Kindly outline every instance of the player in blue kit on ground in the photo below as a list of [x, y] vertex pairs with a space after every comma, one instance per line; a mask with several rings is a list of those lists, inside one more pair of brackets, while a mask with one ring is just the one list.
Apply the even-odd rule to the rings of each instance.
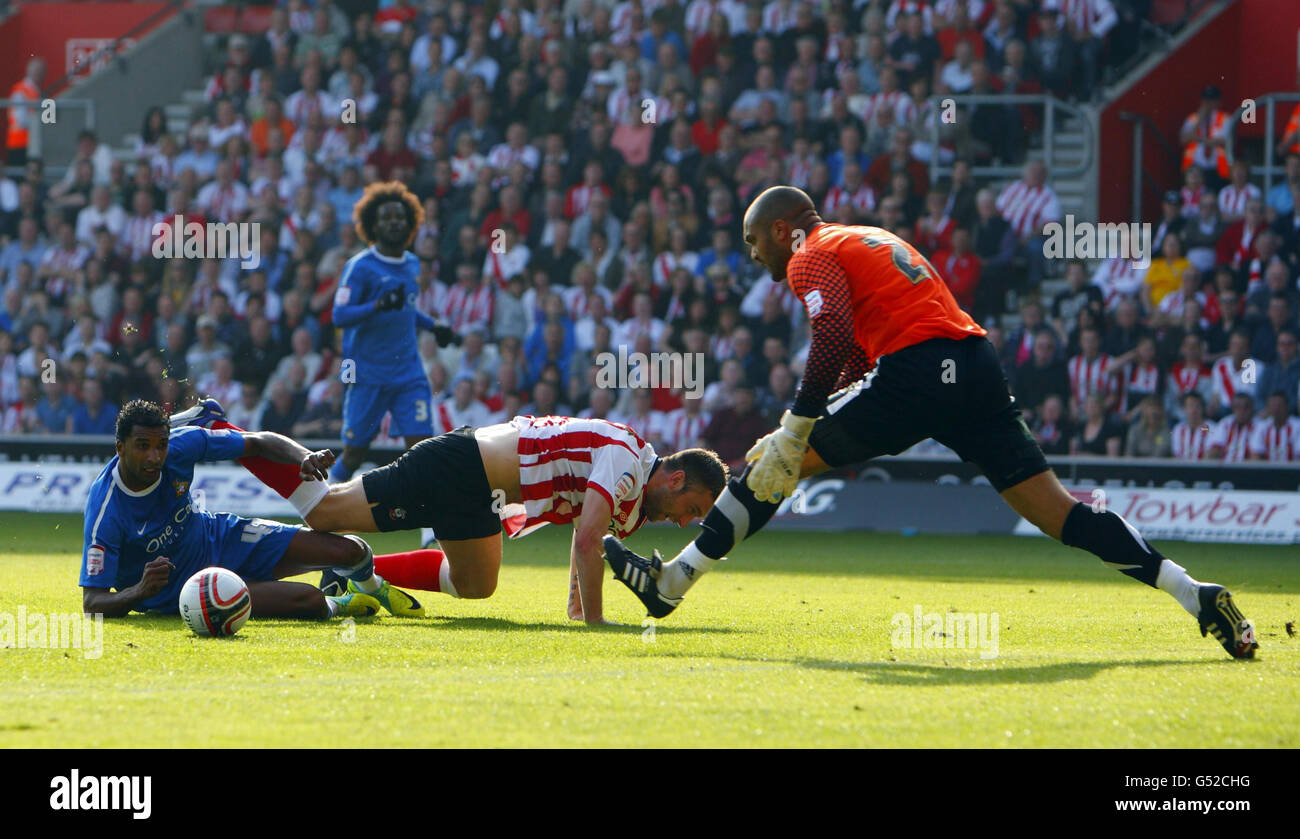
[[[343, 411], [343, 453], [330, 470], [329, 478], [336, 483], [346, 482], [361, 465], [386, 413], [391, 413], [390, 435], [403, 437], [408, 448], [433, 435], [433, 394], [417, 350], [417, 328], [432, 331], [441, 347], [457, 340], [453, 332], [416, 308], [414, 302], [418, 293], [419, 258], [408, 251], [423, 220], [423, 210], [417, 198], [398, 181], [370, 185], [354, 207], [353, 218], [358, 237], [371, 246], [346, 262], [336, 292], [332, 314], [335, 325], [343, 329], [341, 378], [346, 386]], [[425, 543], [432, 541], [433, 532], [423, 533]]]
[[[90, 488], [85, 513], [83, 554], [80, 578], [84, 611], [119, 618], [133, 611], [177, 613], [179, 592], [185, 581], [200, 569], [215, 565], [235, 572], [248, 584], [254, 616], [321, 619], [337, 616], [370, 616], [384, 606], [393, 614], [414, 615], [424, 612], [416, 601], [375, 576], [372, 550], [360, 537], [329, 534], [267, 520], [205, 511], [196, 505], [189, 491], [196, 463], [260, 456], [277, 462], [299, 464], [303, 479], [324, 481], [334, 455], [328, 451], [311, 452], [284, 436], [267, 432], [249, 433], [188, 426], [174, 427], [159, 405], [136, 399], [117, 415], [116, 454]], [[333, 568], [355, 583], [349, 593], [327, 598], [317, 587], [282, 578]]]

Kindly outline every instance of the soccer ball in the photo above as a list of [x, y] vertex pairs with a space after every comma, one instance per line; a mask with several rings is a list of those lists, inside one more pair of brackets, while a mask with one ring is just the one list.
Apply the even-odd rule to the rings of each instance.
[[181, 590], [179, 598], [179, 611], [184, 621], [197, 635], [212, 637], [231, 636], [238, 632], [247, 620], [251, 612], [251, 598], [245, 582], [234, 572], [218, 567], [210, 567], [197, 572], [187, 580]]

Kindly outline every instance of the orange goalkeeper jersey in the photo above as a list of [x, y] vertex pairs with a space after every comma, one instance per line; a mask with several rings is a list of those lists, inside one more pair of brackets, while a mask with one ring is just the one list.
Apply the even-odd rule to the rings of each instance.
[[935, 268], [913, 246], [886, 230], [874, 227], [823, 223], [813, 229], [787, 264], [787, 277], [791, 288], [805, 305], [813, 331], [806, 372], [796, 398], [796, 414], [816, 416], [850, 353], [845, 344], [852, 340], [873, 363], [883, 356], [932, 338], [960, 339], [987, 334], [957, 303]]

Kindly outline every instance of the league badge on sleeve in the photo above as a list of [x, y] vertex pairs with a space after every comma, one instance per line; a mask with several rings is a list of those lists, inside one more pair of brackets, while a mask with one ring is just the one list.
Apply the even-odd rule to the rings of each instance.
[[88, 575], [94, 576], [102, 573], [104, 566], [104, 550], [102, 546], [94, 545], [87, 552], [86, 557], [87, 571]]

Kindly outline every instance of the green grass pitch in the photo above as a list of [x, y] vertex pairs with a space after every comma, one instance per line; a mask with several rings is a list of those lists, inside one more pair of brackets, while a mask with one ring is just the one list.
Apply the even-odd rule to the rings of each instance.
[[[457, 601], [432, 593], [423, 598], [435, 617], [419, 621], [384, 618], [357, 622], [352, 641], [338, 622], [250, 621], [234, 639], [198, 639], [175, 618], [105, 621], [103, 657], [87, 660], [79, 650], [0, 648], [0, 747], [370, 746], [1283, 747], [1300, 747], [1300, 638], [1289, 637], [1284, 625], [1300, 618], [1300, 559], [1295, 548], [1165, 543], [1164, 548], [1196, 577], [1229, 585], [1258, 627], [1262, 648], [1256, 662], [1233, 661], [1167, 596], [1119, 575], [1088, 555], [1040, 539], [763, 532], [697, 585], [679, 611], [649, 631], [635, 599], [612, 579], [605, 587], [606, 615], [624, 626], [591, 630], [564, 619], [569, 529], [548, 528], [507, 547], [499, 590], [489, 601]], [[82, 528], [77, 516], [0, 513], [0, 614], [70, 612], [81, 607], [76, 581]], [[998, 613], [998, 656], [985, 659], [974, 649], [894, 648], [892, 616], [923, 612]], [[635, 549], [673, 552], [695, 533], [653, 526], [630, 542]], [[372, 536], [377, 553], [414, 548], [415, 533]]]

